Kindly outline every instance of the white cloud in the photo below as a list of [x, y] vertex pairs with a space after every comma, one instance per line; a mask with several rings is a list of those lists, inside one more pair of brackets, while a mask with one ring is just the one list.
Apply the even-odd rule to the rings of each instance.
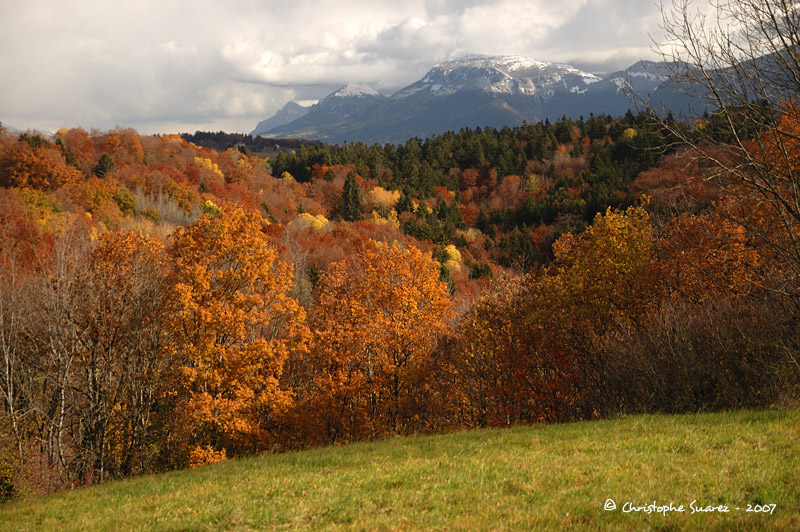
[[23, 127], [54, 129], [64, 125], [106, 129], [118, 125], [135, 127], [143, 133], [200, 129], [248, 131], [291, 99], [308, 100], [319, 98], [347, 82], [363, 83], [388, 93], [420, 78], [434, 63], [468, 53], [527, 55], [545, 60], [579, 63], [582, 68], [622, 68], [649, 53], [648, 29], [655, 32], [660, 17], [654, 5], [636, 0], [531, 0], [526, 2], [499, 0], [410, 0], [401, 4], [393, 1], [239, 0], [230, 1], [80, 0], [61, 4], [43, 0], [9, 0], [0, 9], [0, 67], [5, 79], [0, 86], [0, 121]]

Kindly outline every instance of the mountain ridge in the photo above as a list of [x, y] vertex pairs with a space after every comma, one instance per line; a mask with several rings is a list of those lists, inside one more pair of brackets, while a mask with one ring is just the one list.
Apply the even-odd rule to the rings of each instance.
[[366, 87], [349, 84], [335, 91], [310, 108], [305, 116], [267, 131], [257, 128], [253, 133], [275, 138], [279, 137], [312, 139], [333, 143], [348, 141], [379, 142], [402, 142], [411, 137], [425, 137], [464, 127], [512, 127], [523, 123], [599, 114], [621, 115], [637, 106], [630, 96], [631, 91], [648, 101], [664, 97], [665, 107], [684, 108], [692, 102], [667, 86], [668, 64], [640, 61], [623, 70], [600, 76], [563, 63], [546, 62], [523, 56], [488, 56], [472, 54], [435, 65], [419, 80], [386, 97]]
[[256, 127], [250, 134], [254, 136], [260, 135], [269, 131], [275, 128], [289, 124], [307, 114], [310, 108], [301, 105], [291, 100], [281, 109], [277, 113], [271, 117], [258, 123]]

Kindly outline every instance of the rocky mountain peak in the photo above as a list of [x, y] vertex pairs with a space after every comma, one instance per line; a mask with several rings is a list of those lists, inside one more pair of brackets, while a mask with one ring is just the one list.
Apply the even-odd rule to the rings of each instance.
[[328, 98], [343, 98], [360, 97], [381, 96], [378, 92], [367, 86], [353, 83], [348, 83], [348, 84], [338, 89], [329, 95]]
[[568, 65], [543, 61], [521, 56], [484, 56], [472, 54], [436, 65], [417, 83], [407, 88], [409, 95], [423, 89], [435, 94], [445, 95], [464, 90], [478, 90], [486, 92], [502, 94], [536, 95], [540, 97], [550, 97], [557, 89], [580, 93], [586, 90], [587, 86], [600, 80], [597, 76]]

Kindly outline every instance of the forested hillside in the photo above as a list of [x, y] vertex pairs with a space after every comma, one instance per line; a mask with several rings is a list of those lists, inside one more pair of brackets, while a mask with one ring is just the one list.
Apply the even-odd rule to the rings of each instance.
[[[798, 399], [798, 293], [792, 264], [777, 250], [792, 243], [779, 211], [720, 177], [725, 155], [704, 158], [676, 146], [674, 131], [724, 141], [719, 116], [684, 126], [629, 113], [619, 120], [601, 116], [508, 128], [463, 130], [397, 145], [302, 144], [267, 158], [254, 155], [243, 140], [220, 152], [175, 136], [143, 136], [124, 128], [105, 132], [63, 128], [53, 135], [0, 133], [0, 414], [0, 496], [7, 498], [24, 491], [48, 491], [142, 473], [187, 467], [265, 451], [353, 441], [392, 434], [597, 418], [620, 412], [677, 412], [792, 403]], [[754, 140], [753, 159], [782, 172], [780, 153], [798, 153], [797, 136], [780, 143], [744, 124], [739, 131]], [[785, 129], [800, 130], [796, 107], [776, 108]], [[225, 143], [224, 139], [198, 133], [191, 139]]]

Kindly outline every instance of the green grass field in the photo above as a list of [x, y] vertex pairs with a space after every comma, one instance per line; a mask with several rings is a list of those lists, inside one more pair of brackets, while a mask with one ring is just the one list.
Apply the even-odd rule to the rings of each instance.
[[[36, 497], [0, 506], [0, 530], [488, 530], [800, 530], [800, 410], [756, 412], [752, 411], [676, 416], [636, 416], [604, 421], [464, 432], [430, 437], [411, 437], [230, 461], [207, 467], [132, 479], [45, 497]], [[684, 507], [685, 512], [622, 512], [626, 504]], [[693, 507], [727, 506], [730, 512], [691, 512]], [[616, 510], [604, 510], [607, 499], [615, 500]], [[746, 512], [766, 505], [766, 513]]]

